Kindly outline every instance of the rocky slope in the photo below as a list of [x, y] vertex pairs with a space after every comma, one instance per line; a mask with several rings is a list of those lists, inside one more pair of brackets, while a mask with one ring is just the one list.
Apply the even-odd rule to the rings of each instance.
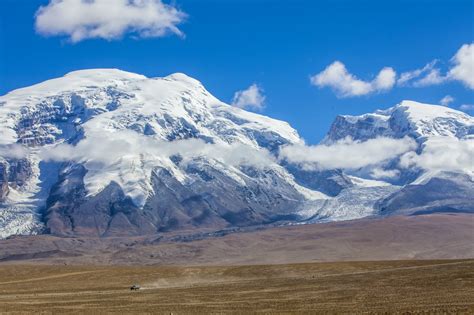
[[[405, 213], [453, 207], [465, 211], [472, 210], [473, 200], [457, 195], [453, 198], [438, 194], [427, 206], [413, 203], [412, 198], [430, 187], [440, 172], [408, 165], [445, 139], [467, 142], [474, 132], [473, 118], [463, 113], [439, 106], [405, 102], [390, 109], [357, 117], [339, 116], [322, 144], [330, 145], [348, 137], [360, 142], [379, 137], [400, 138], [407, 136], [416, 140], [418, 149], [403, 158], [398, 157], [381, 165], [346, 171], [335, 169], [308, 169], [280, 158], [279, 151], [284, 146], [305, 145], [297, 132], [286, 123], [230, 106], [213, 97], [199, 82], [183, 74], [175, 74], [162, 78], [152, 78], [112, 69], [96, 69], [72, 72], [63, 77], [11, 92], [0, 98], [0, 236], [46, 232], [61, 235], [109, 236], [118, 235], [142, 235], [175, 230], [215, 229], [276, 223], [309, 222], [325, 220], [344, 220], [395, 212], [403, 207]], [[444, 175], [451, 190], [460, 186], [472, 192], [472, 170], [446, 167]], [[372, 178], [374, 167], [397, 172], [396, 178]]]

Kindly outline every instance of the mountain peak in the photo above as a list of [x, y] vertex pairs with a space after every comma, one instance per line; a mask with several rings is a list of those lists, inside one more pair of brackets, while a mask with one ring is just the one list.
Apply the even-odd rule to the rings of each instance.
[[423, 141], [426, 137], [437, 136], [445, 136], [461, 138], [471, 133], [474, 128], [474, 118], [463, 112], [447, 107], [438, 105], [428, 104], [407, 100], [405, 100], [400, 103], [386, 110], [379, 110], [374, 113], [369, 113], [357, 116], [343, 115], [337, 117], [323, 143], [331, 143], [349, 137], [355, 140], [363, 141], [378, 137], [388, 137], [401, 138], [405, 136], [410, 136]]
[[95, 69], [87, 69], [72, 71], [66, 74], [64, 77], [78, 79], [82, 78], [86, 78], [91, 79], [91, 78], [100, 79], [146, 79], [146, 77], [142, 75], [131, 72], [129, 72], [114, 68], [97, 68]]
[[429, 104], [408, 100], [404, 100], [393, 108], [393, 110], [401, 109], [405, 111], [409, 114], [410, 118], [414, 120], [433, 119], [443, 117], [449, 117], [456, 116], [456, 118], [461, 117], [469, 118], [470, 116], [465, 113], [445, 106], [439, 105]]
[[180, 81], [194, 84], [198, 85], [202, 85], [203, 84], [199, 81], [183, 73], [179, 72], [177, 72], [169, 75], [163, 78], [165, 79], [177, 81]]

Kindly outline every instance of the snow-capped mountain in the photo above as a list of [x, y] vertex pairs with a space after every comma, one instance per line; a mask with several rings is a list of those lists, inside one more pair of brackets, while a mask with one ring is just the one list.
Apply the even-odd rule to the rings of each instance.
[[425, 213], [440, 211], [451, 211], [474, 212], [474, 118], [467, 114], [444, 106], [426, 104], [410, 101], [404, 101], [391, 108], [359, 116], [338, 116], [335, 120], [322, 143], [331, 144], [348, 137], [355, 140], [364, 141], [380, 137], [399, 138], [408, 137], [417, 141], [417, 149], [402, 156], [385, 162], [381, 165], [376, 166], [375, 172], [373, 167], [352, 170], [353, 174], [364, 177], [369, 176], [373, 177], [376, 171], [382, 174], [374, 177], [400, 186], [387, 196], [381, 198], [373, 205], [378, 214]]
[[23, 233], [46, 226], [52, 233], [89, 233], [102, 235], [118, 230], [133, 234], [153, 232], [174, 227], [201, 226], [220, 226], [270, 222], [295, 210], [300, 200], [307, 198], [326, 198], [324, 194], [312, 191], [298, 185], [272, 155], [282, 145], [301, 141], [296, 131], [286, 123], [229, 106], [216, 99], [197, 81], [183, 74], [174, 74], [164, 78], [146, 78], [142, 76], [117, 70], [100, 69], [74, 72], [63, 77], [9, 93], [0, 99], [0, 131], [4, 154], [2, 163], [3, 175], [1, 230], [2, 236], [14, 233]]
[[[282, 146], [305, 145], [297, 132], [286, 123], [230, 106], [213, 97], [198, 81], [183, 74], [175, 74], [161, 78], [147, 78], [140, 75], [112, 69], [96, 69], [72, 72], [63, 77], [11, 92], [0, 98], [0, 236], [46, 232], [63, 235], [95, 235], [99, 236], [148, 234], [179, 229], [207, 228], [211, 229], [281, 222], [311, 222], [319, 220], [342, 220], [395, 212], [406, 199], [404, 213], [415, 207], [419, 211], [429, 211], [421, 205], [410, 206], [411, 182], [421, 187], [439, 177], [440, 169], [412, 167], [424, 152], [429, 153], [441, 137], [463, 141], [474, 135], [473, 118], [463, 113], [444, 107], [406, 101], [388, 110], [356, 117], [341, 116], [336, 119], [323, 143], [329, 145], [347, 137], [360, 141], [381, 137], [400, 138], [407, 136], [416, 140], [418, 147], [416, 152], [385, 162], [384, 171], [395, 171], [403, 174], [396, 180], [373, 178], [369, 169], [380, 165], [347, 172], [340, 169], [308, 169], [280, 158], [279, 153]], [[472, 176], [468, 170], [445, 167], [444, 178], [461, 185], [467, 190], [472, 189]], [[455, 209], [471, 209], [473, 202], [456, 196]], [[452, 198], [447, 198], [440, 206], [451, 207]], [[440, 194], [435, 201], [444, 199]]]
[[465, 113], [443, 106], [424, 104], [412, 101], [404, 101], [397, 105], [386, 110], [381, 110], [363, 115], [359, 116], [353, 116], [341, 115], [336, 118], [323, 142], [329, 144], [344, 138], [350, 137], [355, 140], [365, 140], [383, 136], [387, 137], [400, 138], [409, 136], [421, 142], [425, 141], [428, 137], [440, 136], [462, 138], [474, 134], [474, 121], [472, 117]]

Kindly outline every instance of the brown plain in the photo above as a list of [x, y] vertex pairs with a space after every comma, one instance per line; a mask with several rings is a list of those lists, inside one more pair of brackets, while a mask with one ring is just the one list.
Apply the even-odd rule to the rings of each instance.
[[[12, 314], [19, 313], [84, 313], [88, 314], [113, 313], [160, 313], [164, 314], [229, 313], [337, 313], [371, 313], [396, 312], [461, 313], [472, 314], [474, 310], [474, 260], [418, 260], [412, 261], [345, 262], [272, 265], [232, 266], [171, 267], [161, 266], [57, 266], [7, 265], [0, 267], [0, 313]], [[143, 288], [138, 291], [130, 291], [129, 287], [137, 282]]]

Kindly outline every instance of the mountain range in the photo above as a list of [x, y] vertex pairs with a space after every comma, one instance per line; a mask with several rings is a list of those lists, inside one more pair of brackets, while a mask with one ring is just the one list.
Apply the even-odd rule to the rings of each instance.
[[179, 230], [217, 230], [230, 228], [349, 220], [372, 216], [415, 215], [437, 212], [474, 212], [474, 117], [448, 107], [404, 101], [390, 108], [359, 116], [337, 116], [324, 139], [317, 145], [308, 145], [288, 123], [228, 105], [211, 95], [199, 81], [179, 73], [160, 78], [151, 78], [114, 69], [92, 69], [72, 72], [62, 77], [13, 91], [0, 97], [0, 238], [12, 235], [47, 233], [63, 236], [123, 236], [146, 235]]

